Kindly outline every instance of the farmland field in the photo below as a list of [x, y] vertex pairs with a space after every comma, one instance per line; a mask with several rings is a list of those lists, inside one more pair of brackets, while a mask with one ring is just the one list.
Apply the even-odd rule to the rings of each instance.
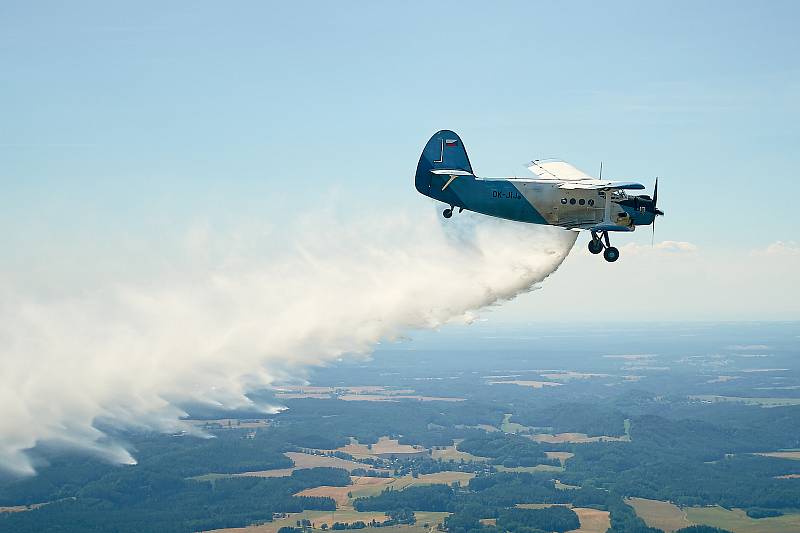
[[639, 498], [629, 498], [624, 501], [635, 508], [636, 514], [644, 520], [648, 526], [658, 528], [663, 530], [667, 533], [692, 525], [683, 510], [671, 503], [662, 501]]
[[609, 512], [590, 508], [572, 508], [579, 518], [581, 527], [573, 532], [592, 533], [605, 533], [610, 527], [610, 517]]
[[435, 459], [458, 461], [464, 460], [466, 462], [484, 462], [488, 460], [487, 458], [476, 456], [466, 452], [460, 451], [457, 449], [457, 445], [444, 447], [443, 449], [435, 449], [431, 450], [431, 457]]
[[800, 460], [800, 451], [779, 451], [777, 452], [765, 452], [754, 454], [757, 455], [768, 457], [788, 459], [796, 460]]
[[353, 498], [373, 496], [387, 489], [396, 490], [402, 490], [408, 487], [415, 486], [421, 486], [439, 484], [451, 484], [455, 481], [464, 487], [476, 474], [471, 473], [446, 471], [433, 474], [423, 474], [416, 478], [410, 476], [406, 476], [398, 478], [393, 478], [389, 483], [369, 486], [352, 490]]
[[590, 508], [573, 507], [572, 504], [555, 504], [545, 503], [541, 504], [535, 503], [516, 504], [516, 508], [527, 509], [542, 509], [557, 506], [563, 506], [571, 508], [577, 514], [580, 521], [580, 528], [566, 533], [580, 532], [585, 533], [604, 533], [610, 528], [610, 517], [609, 512]]
[[688, 519], [695, 523], [709, 525], [729, 530], [735, 533], [779, 533], [800, 531], [800, 513], [791, 513], [777, 517], [754, 519], [747, 516], [744, 510], [740, 509], [728, 510], [718, 506], [711, 507], [690, 507], [685, 509]]
[[349, 454], [357, 458], [363, 458], [393, 455], [415, 455], [427, 453], [427, 449], [420, 446], [415, 446], [404, 444], [399, 444], [397, 440], [382, 436], [376, 443], [369, 446], [358, 443], [354, 441], [338, 449], [338, 450]]

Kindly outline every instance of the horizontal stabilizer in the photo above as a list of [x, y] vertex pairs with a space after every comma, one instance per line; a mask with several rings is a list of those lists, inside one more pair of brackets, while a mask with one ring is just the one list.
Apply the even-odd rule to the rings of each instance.
[[430, 171], [434, 174], [440, 175], [463, 176], [474, 176], [471, 172], [463, 170], [457, 169], [434, 169]]

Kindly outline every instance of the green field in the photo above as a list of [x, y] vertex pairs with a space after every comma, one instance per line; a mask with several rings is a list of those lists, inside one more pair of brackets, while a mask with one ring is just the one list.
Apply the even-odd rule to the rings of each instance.
[[735, 533], [780, 533], [800, 531], [800, 513], [788, 513], [779, 517], [753, 519], [747, 516], [744, 510], [740, 509], [727, 510], [718, 506], [711, 507], [691, 507], [685, 509], [687, 518], [693, 523], [709, 525], [729, 530]]
[[517, 433], [526, 432], [531, 429], [526, 426], [512, 422], [510, 420], [512, 416], [511, 414], [505, 414], [500, 428], [502, 432], [511, 433]]

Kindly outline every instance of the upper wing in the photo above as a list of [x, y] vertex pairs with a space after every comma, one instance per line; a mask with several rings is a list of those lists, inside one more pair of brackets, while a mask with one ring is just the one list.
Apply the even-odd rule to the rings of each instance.
[[544, 161], [534, 160], [529, 164], [528, 169], [538, 177], [541, 181], [560, 182], [557, 188], [566, 189], [634, 189], [638, 190], [646, 188], [642, 184], [635, 182], [627, 182], [603, 180], [595, 178], [567, 163], [562, 161]]
[[528, 169], [541, 179], [549, 180], [570, 181], [577, 180], [594, 179], [593, 177], [565, 162], [561, 161], [543, 161], [535, 160], [530, 162]]

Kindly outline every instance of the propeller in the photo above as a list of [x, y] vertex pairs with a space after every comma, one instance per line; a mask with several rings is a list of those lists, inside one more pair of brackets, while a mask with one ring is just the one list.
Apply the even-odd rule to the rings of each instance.
[[652, 224], [651, 247], [654, 246], [654, 242], [655, 226], [656, 219], [659, 215], [663, 216], [664, 212], [658, 209], [657, 206], [658, 181], [658, 177], [656, 177], [652, 201], [652, 205], [654, 216]]

